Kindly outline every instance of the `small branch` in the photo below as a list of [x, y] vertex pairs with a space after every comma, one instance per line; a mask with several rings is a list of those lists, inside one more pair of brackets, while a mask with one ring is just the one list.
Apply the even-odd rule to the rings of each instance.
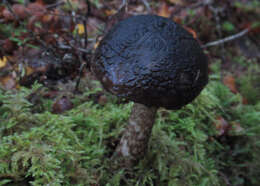
[[78, 50], [80, 52], [87, 54], [91, 54], [91, 51], [86, 49], [72, 46], [70, 46], [59, 43], [58, 48], [61, 49], [67, 50], [65, 49], [72, 50], [70, 49]]
[[141, 0], [144, 5], [146, 8], [149, 14], [150, 13], [152, 12], [152, 11], [148, 2], [146, 1], [148, 0]]
[[244, 30], [238, 33], [227, 37], [216, 41], [210, 42], [204, 45], [202, 45], [202, 48], [205, 48], [218, 45], [223, 44], [223, 43], [231, 41], [239, 38], [247, 34], [250, 30], [251, 29], [244, 29]]
[[47, 9], [53, 9], [57, 7], [65, 4], [63, 1], [62, 1], [49, 5], [46, 6]]
[[3, 3], [4, 4], [8, 7], [7, 8], [14, 17], [17, 22], [19, 22], [19, 18], [15, 13], [12, 8], [10, 4], [7, 0], [4, 0]]
[[208, 5], [212, 4], [213, 0], [201, 0], [203, 1], [199, 1], [192, 4], [188, 6], [186, 6], [182, 5], [178, 7], [179, 6], [175, 6], [178, 8], [176, 10], [172, 12], [170, 17], [171, 19], [175, 16], [177, 15], [182, 11], [186, 11], [191, 9], [195, 9], [201, 6], [210, 6]]
[[74, 92], [78, 92], [79, 88], [79, 86], [82, 74], [83, 70], [86, 66], [87, 64], [85, 62], [81, 63], [81, 65], [79, 71], [78, 79], [77, 79], [75, 87]]
[[84, 21], [83, 19], [84, 27], [84, 39], [85, 37], [84, 44], [84, 48], [87, 48], [88, 42], [88, 32], [87, 27], [88, 19], [91, 14], [91, 8], [89, 0], [86, 0], [87, 6], [87, 11]]
[[127, 10], [127, 4], [128, 4], [127, 0], [122, 0], [122, 3], [119, 8], [119, 12], [122, 8], [126, 8]]

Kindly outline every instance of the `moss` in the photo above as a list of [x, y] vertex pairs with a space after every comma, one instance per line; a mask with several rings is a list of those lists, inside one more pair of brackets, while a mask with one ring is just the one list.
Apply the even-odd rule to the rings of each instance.
[[[177, 111], [173, 111], [162, 109], [158, 111], [156, 122], [151, 139], [147, 156], [132, 170], [116, 170], [110, 160], [121, 132], [127, 121], [133, 103], [117, 104], [109, 98], [104, 107], [85, 98], [100, 91], [100, 87], [92, 90], [86, 89], [86, 94], [74, 96], [75, 107], [71, 110], [59, 115], [50, 113], [50, 106], [53, 101], [42, 97], [37, 106], [27, 100], [32, 95], [42, 88], [36, 83], [32, 89], [21, 88], [19, 92], [10, 92], [0, 91], [0, 124], [0, 184], [15, 183], [20, 184], [26, 182], [32, 185], [99, 185], [174, 185], [178, 186], [189, 185], [219, 185], [228, 182], [233, 185], [243, 185], [246, 181], [248, 185], [257, 185], [259, 181], [259, 158], [260, 106], [259, 100], [256, 104], [248, 105], [242, 104], [242, 95], [234, 94], [212, 75], [209, 85], [193, 103]], [[214, 124], [217, 116], [221, 116], [230, 124], [236, 122], [241, 126], [242, 131], [236, 132], [221, 136], [217, 135], [217, 131]], [[40, 107], [40, 112], [34, 112]]]

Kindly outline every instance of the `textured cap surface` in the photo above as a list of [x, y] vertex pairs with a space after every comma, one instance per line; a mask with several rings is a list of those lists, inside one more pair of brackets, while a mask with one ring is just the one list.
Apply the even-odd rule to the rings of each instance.
[[94, 59], [91, 66], [92, 70], [103, 85], [106, 90], [118, 96], [149, 106], [164, 107], [168, 109], [177, 109], [191, 102], [201, 91], [208, 81], [208, 70], [207, 59], [197, 41], [185, 30], [180, 26], [169, 19], [153, 15], [141, 15], [134, 16], [120, 22], [110, 30], [100, 43], [96, 51]]

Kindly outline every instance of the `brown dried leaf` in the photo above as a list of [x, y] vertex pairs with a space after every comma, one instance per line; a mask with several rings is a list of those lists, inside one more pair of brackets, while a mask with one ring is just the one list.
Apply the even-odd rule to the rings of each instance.
[[3, 43], [2, 48], [5, 53], [9, 53], [13, 52], [14, 48], [15, 50], [16, 44], [14, 42], [9, 39], [5, 39]]
[[225, 85], [229, 88], [231, 92], [236, 93], [238, 92], [236, 87], [235, 78], [231, 75], [226, 75], [223, 80], [224, 85]]
[[170, 13], [169, 8], [167, 4], [168, 3], [163, 2], [165, 3], [162, 3], [162, 4], [158, 11], [158, 15], [163, 17], [167, 17], [167, 18], [171, 16], [171, 11]]
[[219, 116], [218, 118], [217, 116], [216, 122], [214, 124], [216, 128], [217, 132], [218, 137], [219, 136], [223, 136], [221, 135], [227, 134], [228, 130], [230, 129], [230, 125], [223, 117]]
[[57, 95], [58, 97], [59, 91], [51, 90], [47, 91], [49, 92], [44, 92], [46, 93], [42, 96], [45, 98], [47, 98], [51, 99], [56, 97]]
[[244, 104], [248, 104], [248, 100], [244, 97], [242, 99], [242, 103]]
[[56, 101], [53, 105], [52, 108], [52, 113], [56, 113], [57, 114], [62, 113], [73, 108], [73, 104], [70, 100], [70, 99], [64, 96], [63, 97], [57, 100]]
[[185, 1], [181, 0], [169, 0], [167, 1], [173, 4], [180, 5], [184, 5], [187, 3]]
[[7, 21], [11, 21], [15, 20], [15, 18], [13, 14], [7, 9], [4, 9], [2, 15], [3, 13], [4, 20]]
[[4, 17], [3, 16], [3, 12], [5, 9], [5, 8], [2, 4], [2, 7], [0, 4], [0, 18]]
[[28, 76], [34, 73], [36, 71], [34, 69], [28, 66], [26, 66], [26, 76]]
[[14, 12], [19, 18], [20, 19], [24, 19], [28, 17], [29, 16], [27, 8], [23, 5], [21, 4], [14, 4], [12, 7], [12, 8]]
[[101, 95], [98, 99], [98, 103], [103, 106], [104, 105], [107, 103], [107, 97], [105, 95]]
[[15, 79], [10, 75], [7, 75], [9, 76], [2, 77], [0, 80], [1, 85], [6, 89], [8, 90], [17, 88], [18, 84], [17, 86]]
[[46, 11], [46, 9], [42, 4], [38, 3], [31, 3], [27, 6], [29, 7], [27, 8], [30, 15], [40, 17], [38, 16], [43, 16]]

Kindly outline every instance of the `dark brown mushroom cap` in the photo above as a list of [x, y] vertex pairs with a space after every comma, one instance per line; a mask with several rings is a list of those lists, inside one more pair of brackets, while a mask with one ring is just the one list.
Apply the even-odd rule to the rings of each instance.
[[96, 51], [94, 59], [92, 62], [92, 70], [103, 85], [106, 90], [116, 95], [130, 100], [135, 102], [144, 104], [148, 106], [164, 107], [168, 109], [178, 109], [192, 101], [201, 91], [208, 81], [208, 68], [207, 59], [197, 41], [183, 28], [169, 19], [153, 15], [141, 15], [134, 16], [120, 22], [115, 26], [109, 32], [100, 43]]

